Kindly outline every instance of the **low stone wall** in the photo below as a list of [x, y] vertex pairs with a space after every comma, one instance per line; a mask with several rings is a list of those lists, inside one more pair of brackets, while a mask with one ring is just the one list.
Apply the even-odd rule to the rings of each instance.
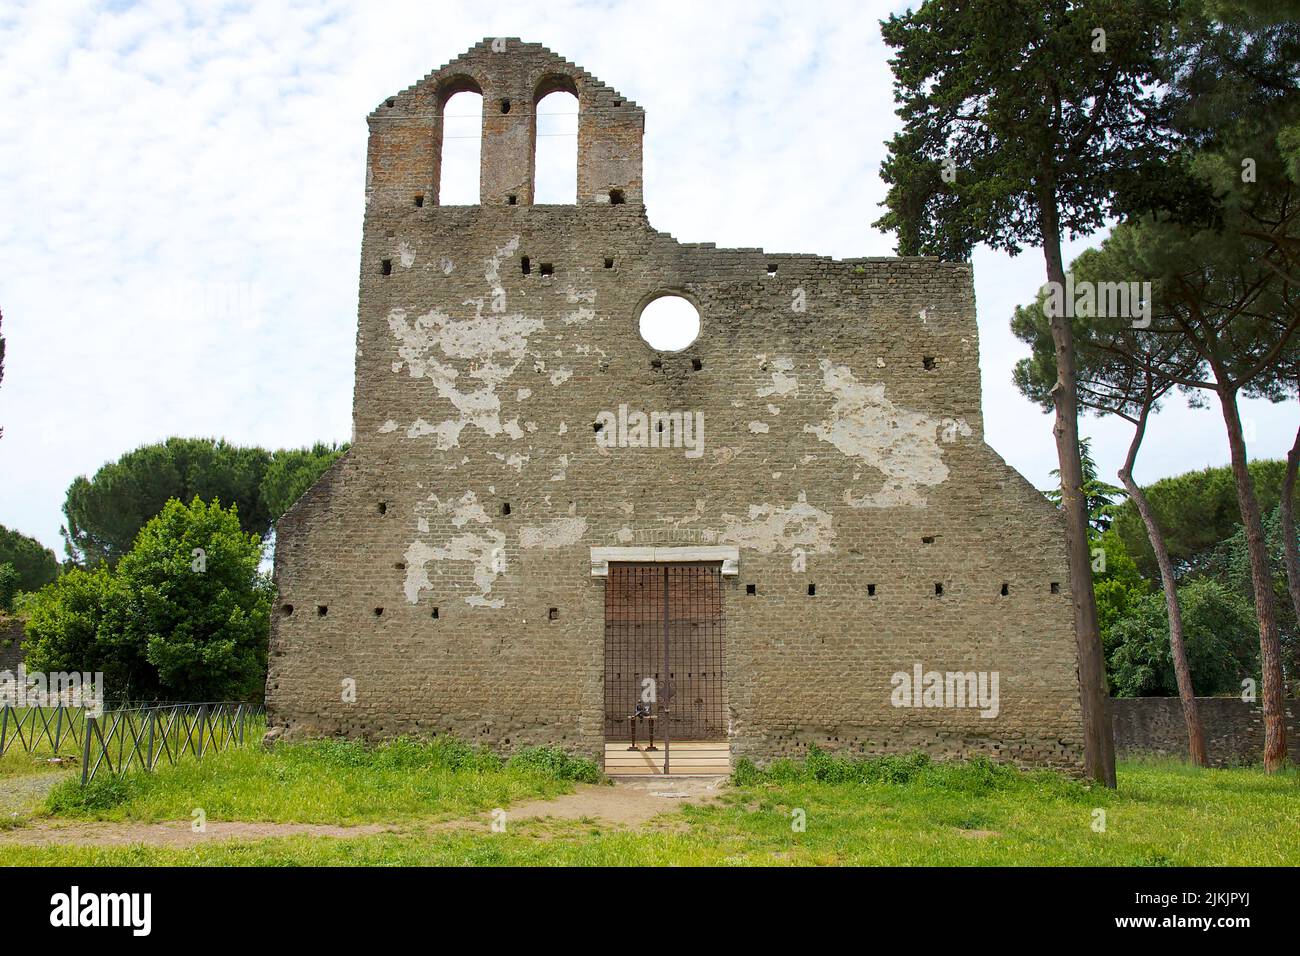
[[[1187, 737], [1180, 699], [1176, 698], [1120, 698], [1112, 700], [1112, 715], [1117, 755], [1122, 758], [1143, 755], [1187, 757]], [[1219, 766], [1261, 763], [1264, 739], [1263, 717], [1259, 702], [1247, 703], [1237, 698], [1196, 698], [1205, 735], [1207, 754], [1211, 764]], [[1286, 701], [1289, 760], [1300, 764], [1300, 708], [1293, 698]]]
[[24, 622], [19, 619], [0, 615], [0, 671], [8, 670], [15, 671], [24, 658], [24, 653], [22, 643], [24, 639]]

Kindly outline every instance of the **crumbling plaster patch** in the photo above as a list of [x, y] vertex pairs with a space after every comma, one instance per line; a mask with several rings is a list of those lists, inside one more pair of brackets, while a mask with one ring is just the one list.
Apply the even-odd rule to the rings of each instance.
[[833, 445], [847, 456], [858, 458], [884, 475], [885, 485], [876, 492], [855, 497], [850, 489], [845, 492], [845, 501], [853, 507], [924, 507], [926, 500], [920, 489], [942, 484], [948, 478], [948, 468], [943, 460], [941, 442], [971, 436], [971, 428], [964, 420], [938, 419], [897, 405], [886, 397], [884, 384], [862, 384], [848, 367], [821, 360], [822, 388], [834, 397], [829, 418], [820, 425], [805, 425], [804, 430]]
[[472, 521], [481, 524], [489, 524], [491, 520], [473, 491], [466, 491], [458, 500], [442, 502], [436, 494], [430, 494], [426, 500], [416, 505], [417, 528], [422, 533], [429, 533], [429, 517], [434, 514], [446, 516], [454, 527], [461, 528]]
[[794, 366], [793, 360], [787, 357], [776, 357], [771, 362], [771, 366], [776, 370], [772, 372], [772, 385], [760, 387], [756, 391], [756, 395], [761, 398], [773, 396], [783, 397], [789, 395], [798, 395], [798, 380], [792, 373]]
[[[487, 598], [498, 574], [504, 570], [505, 534], [490, 528], [480, 533], [464, 533], [453, 536], [444, 546], [436, 546], [416, 538], [408, 547], [405, 554], [406, 575], [403, 589], [408, 602], [415, 605], [422, 590], [432, 589], [428, 572], [429, 562], [455, 561], [473, 562], [473, 579], [479, 591], [465, 599], [470, 606], [495, 608], [504, 606], [504, 600]], [[430, 520], [435, 514], [444, 518], [456, 529], [471, 524], [491, 524], [491, 519], [472, 490], [467, 490], [459, 499], [443, 501], [434, 493], [415, 507], [417, 529], [421, 535], [430, 533]]]
[[725, 513], [720, 516], [724, 526], [720, 540], [763, 553], [792, 550], [797, 547], [812, 551], [830, 551], [835, 535], [832, 517], [829, 513], [808, 503], [806, 493], [801, 492], [796, 503], [785, 508], [767, 503], [750, 506], [745, 518]]
[[567, 517], [556, 518], [539, 525], [524, 526], [520, 531], [519, 538], [520, 547], [524, 549], [542, 548], [550, 550], [575, 544], [580, 541], [587, 531], [587, 521], [584, 517], [572, 515]]
[[[501, 422], [499, 387], [514, 374], [529, 353], [529, 338], [545, 328], [544, 320], [528, 318], [521, 312], [507, 312], [507, 296], [500, 277], [500, 262], [518, 251], [519, 236], [511, 237], [484, 260], [484, 278], [489, 296], [464, 303], [475, 307], [474, 318], [456, 319], [436, 308], [411, 320], [404, 308], [393, 308], [388, 315], [388, 325], [397, 342], [398, 360], [392, 363], [393, 372], [400, 373], [404, 367], [412, 378], [429, 380], [439, 398], [449, 403], [457, 414], [437, 421], [419, 417], [406, 428], [408, 438], [435, 437], [440, 451], [457, 447], [463, 429], [472, 425], [491, 438], [503, 434], [516, 441], [525, 434], [516, 420]], [[570, 290], [569, 301], [589, 303], [595, 300], [595, 292]], [[563, 385], [573, 374], [570, 369], [557, 369], [549, 378], [553, 386]], [[515, 398], [520, 403], [532, 394], [530, 389], [518, 388]], [[393, 431], [397, 423], [385, 422], [382, 430]]]
[[501, 608], [505, 603], [503, 599], [492, 599], [488, 597], [497, 577], [504, 569], [505, 534], [488, 528], [483, 534], [467, 533], [452, 537], [445, 546], [439, 547], [417, 540], [412, 542], [405, 553], [406, 567], [405, 595], [408, 603], [417, 604], [420, 591], [433, 588], [428, 576], [429, 562], [451, 561], [470, 562], [473, 566], [473, 580], [479, 593], [467, 596], [464, 601], [472, 607]]

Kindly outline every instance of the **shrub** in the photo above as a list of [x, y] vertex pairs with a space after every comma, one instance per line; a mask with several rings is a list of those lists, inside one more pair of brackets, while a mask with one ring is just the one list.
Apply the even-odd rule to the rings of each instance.
[[55, 581], [36, 593], [27, 608], [26, 637], [26, 666], [32, 671], [99, 671], [104, 673], [106, 686], [115, 690], [114, 696], [126, 696], [131, 688], [144, 682], [148, 666], [141, 649], [122, 642], [120, 636], [102, 628], [114, 583], [108, 571], [102, 568], [92, 571], [70, 568]]
[[764, 773], [748, 757], [740, 757], [735, 762], [732, 769], [731, 782], [737, 786], [746, 786], [758, 783], [763, 779]]
[[11, 614], [15, 611], [15, 600], [20, 588], [21, 578], [16, 568], [10, 563], [2, 563], [0, 567], [0, 612]]
[[77, 775], [62, 781], [52, 789], [46, 799], [46, 809], [55, 814], [75, 814], [82, 811], [96, 811], [107, 810], [127, 802], [136, 792], [136, 783], [133, 777], [104, 774], [93, 779], [83, 787]]
[[733, 785], [742, 786], [764, 783], [783, 784], [802, 782], [850, 784], [930, 785], [945, 789], [979, 793], [1029, 784], [1049, 782], [1064, 795], [1072, 794], [1077, 787], [1074, 782], [1050, 773], [1025, 774], [1009, 764], [996, 762], [984, 756], [976, 756], [968, 760], [936, 763], [924, 752], [914, 752], [902, 755], [854, 756], [831, 754], [814, 745], [810, 747], [803, 762], [783, 758], [774, 761], [764, 770], [744, 757], [737, 761], [731, 777]]
[[519, 750], [508, 760], [508, 767], [539, 772], [558, 779], [592, 783], [599, 782], [602, 776], [600, 768], [591, 760], [574, 757], [555, 747], [530, 747]]
[[442, 735], [431, 739], [403, 736], [376, 743], [355, 739], [328, 739], [290, 745], [284, 748], [285, 756], [291, 760], [314, 762], [341, 768], [366, 768], [380, 770], [439, 770], [484, 772], [500, 770], [505, 762], [490, 750], [476, 748], [454, 736]]
[[[1197, 694], [1212, 695], [1239, 691], [1241, 675], [1258, 671], [1257, 623], [1249, 601], [1222, 582], [1208, 578], [1195, 578], [1178, 587], [1188, 659]], [[1163, 593], [1155, 593], [1138, 600], [1110, 628], [1109, 676], [1116, 696], [1178, 696], [1169, 637], [1168, 617]]]
[[257, 536], [242, 532], [234, 505], [224, 511], [217, 502], [206, 504], [197, 498], [188, 506], [174, 499], [141, 530], [131, 551], [111, 570], [102, 565], [92, 572], [73, 569], [42, 590], [30, 607], [27, 627], [29, 667], [49, 671], [103, 671], [109, 693], [115, 698], [203, 700], [249, 699], [260, 694], [264, 681], [272, 584], [258, 569], [262, 551]]

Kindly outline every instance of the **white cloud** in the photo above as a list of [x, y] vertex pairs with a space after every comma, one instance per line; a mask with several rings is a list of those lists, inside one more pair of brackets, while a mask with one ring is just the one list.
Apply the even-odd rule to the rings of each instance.
[[[172, 435], [214, 435], [276, 447], [349, 437], [367, 112], [485, 36], [509, 35], [543, 43], [634, 99], [647, 110], [645, 192], [652, 222], [681, 240], [843, 256], [890, 254], [893, 240], [870, 228], [885, 192], [877, 171], [895, 127], [889, 69], [876, 22], [899, 4], [618, 3], [603, 7], [575, 0], [538, 4], [461, 2], [189, 4], [160, 0], [133, 4], [9, 3], [0, 17], [0, 298], [9, 350], [0, 395], [0, 522], [36, 536], [58, 551], [63, 493], [72, 479], [144, 442]], [[993, 445], [1040, 487], [1055, 463], [1049, 421], [1012, 391], [1008, 371], [1023, 349], [1006, 330], [1010, 311], [1042, 282], [1041, 257], [1031, 250], [1017, 259], [982, 251], [975, 256], [987, 433]], [[1218, 412], [1172, 408], [1153, 429], [1138, 472], [1141, 480], [1227, 460]], [[1253, 454], [1279, 456], [1294, 434], [1295, 407], [1247, 403], [1257, 431]], [[1125, 426], [1086, 421], [1104, 471], [1114, 473], [1128, 440]]]

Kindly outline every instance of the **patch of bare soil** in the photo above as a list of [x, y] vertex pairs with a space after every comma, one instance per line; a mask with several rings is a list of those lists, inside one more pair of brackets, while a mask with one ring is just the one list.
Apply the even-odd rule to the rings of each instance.
[[349, 826], [282, 823], [230, 822], [207, 821], [203, 832], [193, 831], [191, 821], [170, 821], [161, 823], [113, 823], [103, 822], [67, 824], [35, 823], [0, 833], [0, 844], [107, 846], [120, 846], [138, 844], [167, 847], [186, 847], [201, 843], [232, 840], [244, 842], [270, 838], [303, 835], [318, 837], [354, 837], [394, 831], [396, 827], [380, 824]]
[[64, 778], [65, 774], [57, 772], [43, 772], [34, 774], [0, 779], [0, 819], [17, 817], [32, 810], [42, 801], [52, 788]]
[[[684, 805], [706, 803], [717, 798], [726, 781], [725, 777], [648, 777], [620, 779], [612, 785], [578, 785], [575, 792], [552, 799], [526, 802], [506, 809], [507, 822], [542, 820], [589, 820], [618, 828], [631, 829], [642, 828], [661, 815], [670, 813]], [[441, 826], [463, 828], [482, 824], [482, 821], [451, 821]], [[493, 815], [487, 814], [482, 818], [490, 822]]]
[[[261, 822], [207, 821], [204, 832], [195, 832], [188, 820], [157, 823], [118, 823], [106, 822], [64, 823], [40, 821], [0, 832], [0, 844], [114, 846], [137, 844], [182, 848], [210, 841], [249, 841], [298, 835], [345, 838], [399, 831], [397, 825], [375, 824], [348, 826]], [[552, 799], [517, 804], [505, 810], [507, 823], [588, 820], [615, 828], [636, 829], [686, 804], [703, 804], [716, 798], [727, 778], [664, 778], [660, 777], [620, 781], [611, 786], [579, 785], [575, 792]], [[489, 812], [477, 818], [448, 821], [430, 826], [433, 831], [489, 828], [494, 816]], [[673, 827], [671, 820], [658, 825]]]

